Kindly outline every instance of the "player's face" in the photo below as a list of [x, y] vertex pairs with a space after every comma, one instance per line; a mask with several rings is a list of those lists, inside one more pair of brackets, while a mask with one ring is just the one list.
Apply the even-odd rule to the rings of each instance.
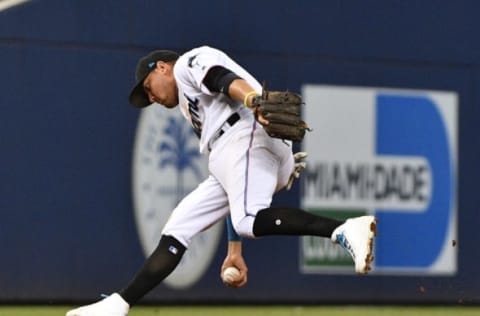
[[175, 80], [173, 74], [173, 64], [159, 61], [156, 68], [145, 78], [143, 85], [144, 89], [152, 103], [156, 102], [168, 108], [172, 108], [178, 105], [178, 92]]

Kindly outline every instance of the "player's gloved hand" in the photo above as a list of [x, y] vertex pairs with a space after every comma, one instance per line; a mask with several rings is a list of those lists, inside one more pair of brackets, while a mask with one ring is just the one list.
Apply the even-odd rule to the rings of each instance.
[[311, 131], [306, 122], [301, 119], [301, 109], [304, 104], [300, 95], [289, 91], [268, 91], [263, 87], [262, 95], [257, 95], [252, 98], [249, 107], [253, 109], [256, 120], [260, 123], [267, 134], [271, 137], [294, 141], [302, 141], [306, 131]]
[[301, 159], [307, 157], [308, 153], [306, 152], [298, 152], [293, 155], [295, 163], [294, 165], [294, 169], [286, 185], [286, 190], [290, 190], [293, 184], [294, 180], [299, 178], [300, 177], [300, 173], [306, 168], [306, 162], [301, 161]]

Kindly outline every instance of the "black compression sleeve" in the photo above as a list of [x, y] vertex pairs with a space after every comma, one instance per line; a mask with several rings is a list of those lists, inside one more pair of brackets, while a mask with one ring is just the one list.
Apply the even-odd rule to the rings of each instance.
[[315, 236], [330, 237], [334, 230], [344, 222], [335, 219], [314, 215], [313, 214], [300, 209], [292, 208], [277, 208], [267, 208], [259, 211], [256, 216], [253, 226], [253, 232], [256, 237], [271, 235], [310, 235]]
[[212, 92], [216, 92], [223, 93], [229, 97], [228, 89], [233, 80], [238, 79], [242, 79], [233, 72], [221, 66], [213, 66], [207, 73], [203, 80], [203, 84]]
[[131, 306], [135, 304], [169, 275], [178, 265], [186, 249], [178, 240], [170, 236], [162, 236], [157, 247], [145, 262], [143, 266], [128, 286], [123, 290], [119, 292], [123, 299]]

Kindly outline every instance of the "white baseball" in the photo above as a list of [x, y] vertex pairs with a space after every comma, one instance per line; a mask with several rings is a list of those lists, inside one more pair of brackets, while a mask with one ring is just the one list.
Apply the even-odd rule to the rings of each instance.
[[240, 271], [235, 267], [229, 267], [225, 269], [222, 276], [223, 281], [227, 284], [232, 284], [239, 276], [240, 278]]

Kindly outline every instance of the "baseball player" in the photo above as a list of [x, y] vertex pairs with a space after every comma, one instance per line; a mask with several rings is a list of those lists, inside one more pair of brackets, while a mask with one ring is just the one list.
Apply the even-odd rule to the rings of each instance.
[[[376, 232], [376, 217], [364, 216], [343, 221], [314, 215], [301, 209], [288, 207], [271, 207], [272, 195], [287, 185], [293, 176], [299, 176], [291, 142], [269, 136], [265, 130], [270, 122], [258, 108], [256, 100], [266, 92], [253, 76], [223, 52], [206, 45], [189, 51], [181, 55], [167, 50], [154, 51], [139, 60], [136, 70], [136, 83], [128, 99], [132, 105], [142, 108], [155, 103], [168, 109], [178, 108], [193, 128], [199, 139], [199, 150], [208, 156], [208, 177], [179, 203], [164, 226], [159, 244], [129, 284], [121, 291], [114, 293], [100, 301], [68, 312], [66, 316], [123, 316], [128, 314], [129, 309], [170, 274], [175, 269], [194, 236], [227, 216], [231, 218], [235, 233], [246, 238], [257, 238], [269, 235], [310, 235], [328, 238], [344, 247], [352, 256], [357, 274], [365, 274], [370, 270], [374, 237]], [[229, 244], [229, 253], [221, 269], [233, 264], [243, 271], [237, 286], [243, 286], [246, 281], [246, 266], [241, 255], [241, 241], [232, 240]]]

